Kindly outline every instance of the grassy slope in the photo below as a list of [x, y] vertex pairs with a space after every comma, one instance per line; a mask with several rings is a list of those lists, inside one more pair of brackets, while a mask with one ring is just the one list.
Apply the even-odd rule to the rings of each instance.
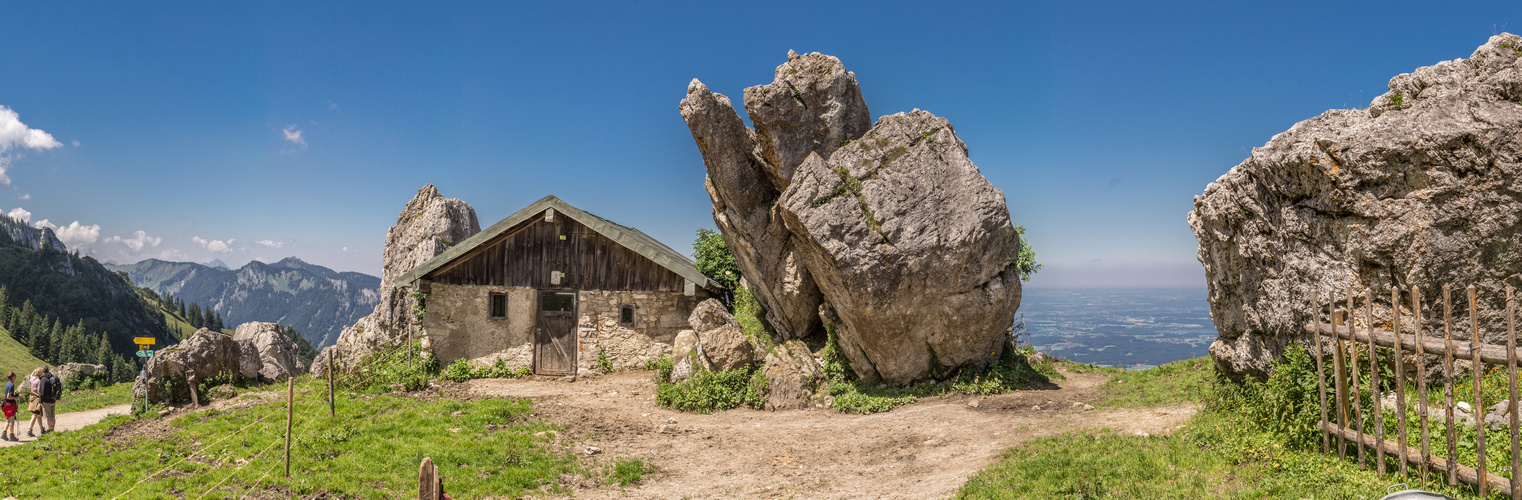
[[[1137, 407], [1191, 401], [1206, 405], [1184, 428], [1168, 436], [1143, 437], [1105, 433], [1094, 434], [1075, 433], [1033, 440], [1007, 451], [999, 462], [974, 475], [957, 495], [965, 498], [1380, 498], [1390, 485], [1409, 481], [1394, 473], [1383, 475], [1357, 466], [1356, 460], [1324, 455], [1317, 449], [1292, 449], [1233, 406], [1211, 402], [1215, 378], [1213, 365], [1207, 357], [1168, 364], [1148, 371], [1117, 372], [1101, 389], [1107, 394], [1106, 407]], [[1422, 485], [1413, 477], [1410, 485], [1460, 498], [1477, 498], [1473, 490], [1434, 484]]]
[[134, 487], [127, 498], [187, 497], [235, 498], [255, 489], [254, 497], [284, 497], [401, 498], [416, 491], [418, 464], [427, 455], [439, 466], [449, 493], [457, 498], [520, 497], [546, 487], [555, 489], [562, 474], [584, 472], [571, 455], [553, 450], [554, 427], [531, 418], [532, 404], [528, 400], [490, 399], [466, 402], [447, 400], [429, 402], [388, 395], [338, 398], [337, 417], [329, 417], [322, 391], [309, 379], [299, 379], [295, 424], [297, 441], [292, 452], [291, 478], [283, 477], [281, 466], [285, 405], [277, 402], [224, 412], [209, 409], [174, 419], [148, 435], [105, 437], [114, 428], [130, 429], [153, 424], [118, 415], [80, 431], [49, 435], [36, 445], [0, 449], [0, 462], [30, 464], [0, 475], [0, 494], [27, 497], [64, 492], [76, 497], [114, 497]]
[[[27, 348], [11, 337], [8, 331], [0, 326], [0, 379], [2, 379], [7, 371], [15, 371], [18, 381], [34, 369], [46, 363], [30, 355]], [[3, 381], [0, 381], [0, 386], [3, 386]]]

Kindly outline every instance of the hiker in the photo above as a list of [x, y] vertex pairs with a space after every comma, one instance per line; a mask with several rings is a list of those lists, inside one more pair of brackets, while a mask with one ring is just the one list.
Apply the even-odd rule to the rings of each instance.
[[13, 370], [7, 373], [7, 381], [4, 387], [4, 402], [0, 404], [0, 411], [2, 411], [6, 419], [6, 425], [4, 430], [0, 432], [0, 439], [11, 441], [18, 441], [15, 431], [16, 419], [19, 399], [15, 389], [15, 374]]
[[55, 404], [61, 397], [62, 390], [61, 381], [58, 377], [51, 373], [48, 367], [44, 366], [42, 370], [40, 395], [43, 419], [47, 422], [43, 434], [50, 433], [56, 431]]
[[28, 377], [26, 381], [26, 385], [29, 393], [29, 410], [32, 415], [29, 425], [28, 432], [28, 437], [34, 437], [37, 435], [32, 432], [33, 427], [42, 426], [41, 385], [41, 376], [43, 368], [38, 366]]

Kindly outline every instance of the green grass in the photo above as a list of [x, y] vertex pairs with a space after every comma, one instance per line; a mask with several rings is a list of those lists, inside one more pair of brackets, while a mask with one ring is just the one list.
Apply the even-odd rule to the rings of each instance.
[[625, 459], [617, 462], [610, 475], [610, 482], [616, 483], [620, 486], [626, 486], [640, 482], [646, 472], [648, 472], [647, 468], [643, 461], [638, 459]]
[[1102, 370], [1114, 373], [1100, 388], [1101, 396], [1099, 407], [1148, 407], [1186, 401], [1201, 401], [1204, 396], [1203, 389], [1208, 388], [1213, 378], [1212, 360], [1207, 356], [1192, 359], [1177, 361], [1146, 370], [1122, 371], [1111, 368]]
[[1114, 377], [1101, 387], [1107, 407], [1142, 407], [1190, 401], [1203, 403], [1205, 407], [1181, 429], [1167, 436], [1142, 437], [1102, 432], [1098, 434], [1072, 433], [1032, 440], [1007, 451], [997, 463], [973, 475], [958, 493], [958, 498], [1370, 498], [1382, 498], [1388, 486], [1399, 483], [1460, 498], [1477, 498], [1472, 487], [1450, 488], [1443, 484], [1420, 484], [1419, 478], [1402, 478], [1393, 459], [1389, 463], [1390, 474], [1381, 475], [1370, 468], [1359, 468], [1352, 452], [1345, 461], [1321, 452], [1319, 434], [1312, 426], [1319, 418], [1312, 361], [1304, 351], [1291, 349], [1268, 381], [1237, 383], [1218, 375], [1208, 358], [1180, 361], [1149, 370], [1123, 372], [1107, 368]]
[[117, 383], [112, 385], [94, 389], [81, 388], [73, 391], [66, 390], [55, 408], [56, 413], [61, 413], [94, 409], [130, 403], [132, 400], [131, 391], [133, 383]]
[[867, 386], [860, 383], [839, 348], [833, 328], [827, 327], [829, 338], [823, 357], [823, 371], [828, 381], [828, 389], [834, 400], [832, 408], [844, 413], [868, 414], [889, 411], [896, 407], [915, 402], [918, 398], [951, 394], [989, 395], [1009, 392], [1025, 388], [1035, 383], [1062, 379], [1050, 357], [1033, 364], [1027, 361], [1034, 357], [1035, 351], [1029, 348], [1018, 348], [1008, 351], [991, 366], [983, 370], [970, 370], [942, 373], [939, 368], [931, 370], [933, 379], [907, 387]]
[[65, 493], [73, 497], [115, 497], [134, 487], [126, 498], [200, 498], [237, 498], [252, 490], [260, 497], [402, 498], [416, 491], [418, 465], [423, 457], [431, 457], [440, 469], [448, 492], [457, 498], [518, 497], [546, 489], [558, 491], [560, 475], [580, 471], [572, 455], [551, 448], [552, 434], [535, 434], [556, 428], [534, 418], [530, 400], [501, 399], [425, 401], [394, 395], [339, 397], [336, 417], [328, 417], [323, 391], [304, 377], [299, 380], [295, 419], [297, 440], [292, 452], [291, 477], [284, 477], [281, 459], [286, 408], [282, 402], [229, 411], [205, 410], [162, 424], [162, 429], [110, 438], [111, 430], [161, 424], [117, 415], [79, 431], [51, 434], [32, 445], [0, 449], [0, 461], [28, 466], [9, 468], [0, 478], [0, 491], [25, 499]]
[[[4, 378], [5, 372], [16, 372], [18, 383], [33, 370], [40, 366], [48, 364], [30, 355], [28, 348], [14, 339], [6, 329], [0, 326], [0, 379]], [[0, 381], [1, 386], [4, 381]]]

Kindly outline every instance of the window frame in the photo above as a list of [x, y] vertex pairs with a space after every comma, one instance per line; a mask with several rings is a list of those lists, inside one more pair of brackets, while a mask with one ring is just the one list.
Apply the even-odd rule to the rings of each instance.
[[[488, 318], [496, 320], [499, 319], [505, 319], [507, 316], [507, 294], [502, 292], [488, 292]], [[501, 303], [501, 315], [497, 315], [497, 306], [496, 302], [500, 296]]]
[[[619, 307], [619, 326], [632, 327], [637, 323], [637, 307], [633, 304], [624, 304]], [[624, 321], [624, 316], [626, 310], [628, 313], [629, 321]]]

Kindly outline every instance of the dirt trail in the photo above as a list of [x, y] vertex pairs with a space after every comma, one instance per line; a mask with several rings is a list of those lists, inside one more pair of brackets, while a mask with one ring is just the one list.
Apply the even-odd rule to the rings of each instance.
[[[131, 410], [131, 404], [123, 404], [104, 408], [56, 414], [55, 418], [56, 430], [62, 432], [77, 430], [100, 421], [106, 416], [112, 414], [128, 414]], [[35, 441], [37, 437], [29, 437], [25, 434], [31, 415], [23, 405], [17, 415], [16, 431], [20, 434], [19, 441], [8, 441], [0, 440], [0, 447], [6, 447], [19, 445]], [[0, 428], [3, 428], [3, 422], [0, 422]]]
[[[950, 496], [975, 472], [994, 462], [1003, 450], [1029, 439], [1077, 430], [1159, 435], [1174, 430], [1198, 410], [1192, 406], [1113, 410], [1084, 410], [1081, 405], [1095, 402], [1098, 386], [1109, 374], [1064, 374], [1068, 380], [1048, 387], [989, 397], [951, 396], [928, 398], [883, 414], [851, 415], [823, 409], [770, 412], [740, 409], [709, 415], [680, 413], [655, 406], [650, 371], [632, 371], [571, 382], [513, 379], [474, 380], [460, 387], [475, 396], [534, 398], [538, 413], [547, 420], [567, 426], [560, 445], [582, 454], [594, 471], [626, 458], [638, 458], [656, 469], [638, 485], [623, 489], [590, 481], [572, 485], [575, 498], [718, 498], [741, 497], [859, 498], [940, 498]], [[602, 451], [590, 457], [584, 453], [589, 445]]]

